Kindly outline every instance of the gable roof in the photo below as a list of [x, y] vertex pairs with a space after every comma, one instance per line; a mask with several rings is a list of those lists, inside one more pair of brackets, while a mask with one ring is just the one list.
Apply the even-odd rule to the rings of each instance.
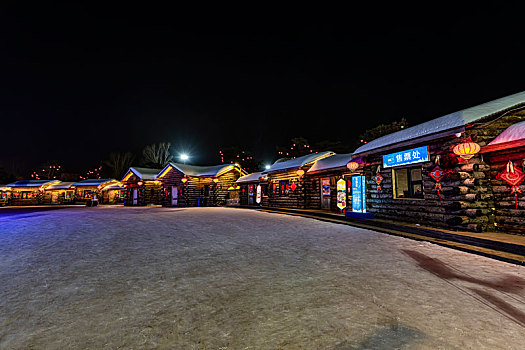
[[158, 173], [158, 178], [170, 167], [172, 167], [185, 175], [195, 177], [217, 177], [233, 169], [238, 169], [242, 174], [246, 174], [238, 165], [232, 164], [224, 164], [212, 166], [201, 166], [185, 164], [177, 163], [169, 163], [165, 168]]
[[525, 139], [525, 121], [523, 121], [510, 126], [499, 135], [491, 142], [487, 145], [489, 146], [502, 143], [516, 141]]
[[235, 182], [238, 183], [257, 182], [258, 182], [260, 177], [263, 176], [262, 172], [256, 172], [246, 175], [242, 176]]
[[22, 180], [6, 185], [6, 187], [42, 187], [40, 186], [55, 184], [61, 182], [58, 180]]
[[75, 183], [72, 185], [76, 187], [81, 186], [97, 186], [105, 184], [111, 182], [117, 182], [117, 180], [113, 179], [87, 179]]
[[334, 154], [331, 156], [318, 160], [307, 172], [309, 173], [336, 168], [345, 167], [352, 159], [351, 153], [346, 154]]
[[336, 153], [329, 151], [322, 152], [314, 153], [310, 154], [285, 161], [273, 163], [270, 168], [262, 172], [262, 174], [265, 174], [277, 171], [281, 171], [290, 169], [299, 168], [305, 165], [319, 160], [332, 155]]
[[128, 171], [124, 176], [122, 180], [122, 181], [126, 181], [125, 179], [132, 173], [136, 175], [139, 178], [143, 180], [155, 180], [157, 175], [161, 172], [161, 169], [146, 168], [140, 167], [130, 167]]
[[469, 124], [494, 114], [508, 110], [525, 104], [525, 92], [521, 92], [516, 94], [505, 97], [443, 116], [387, 135], [371, 141], [355, 150], [353, 154], [359, 154], [373, 151], [377, 151], [381, 148], [406, 141], [437, 134], [442, 132], [449, 131], [464, 127]]
[[525, 145], [525, 121], [520, 122], [510, 126], [506, 129], [491, 142], [486, 146], [481, 149], [481, 153], [488, 153], [511, 148], [524, 147]]

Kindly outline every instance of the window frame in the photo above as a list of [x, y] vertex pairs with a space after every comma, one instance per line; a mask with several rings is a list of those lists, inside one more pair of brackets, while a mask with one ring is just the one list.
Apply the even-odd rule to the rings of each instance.
[[[392, 168], [392, 173], [393, 195], [393, 199], [408, 200], [424, 200], [423, 179], [423, 166], [406, 166], [404, 167], [398, 167]], [[407, 181], [409, 197], [397, 197], [397, 179], [396, 172], [401, 170], [406, 170], [407, 174]], [[421, 180], [412, 180], [412, 170], [417, 169], [421, 171]], [[413, 189], [414, 185], [421, 185], [421, 196], [415, 196]]]

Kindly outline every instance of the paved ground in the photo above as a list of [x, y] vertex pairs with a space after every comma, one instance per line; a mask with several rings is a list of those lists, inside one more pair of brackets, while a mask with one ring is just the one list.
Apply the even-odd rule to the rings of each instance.
[[35, 216], [0, 216], [0, 349], [114, 349], [149, 348], [174, 349], [522, 349], [525, 336], [525, 268], [454, 250], [362, 229], [304, 218], [239, 209], [211, 208], [182, 209], [100, 207], [41, 211]]

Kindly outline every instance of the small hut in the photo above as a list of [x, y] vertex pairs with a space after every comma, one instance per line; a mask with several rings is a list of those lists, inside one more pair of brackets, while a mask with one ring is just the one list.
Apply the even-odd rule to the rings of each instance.
[[246, 206], [268, 206], [268, 188], [267, 177], [260, 172], [256, 172], [247, 175], [241, 176], [236, 182], [237, 186], [239, 186], [239, 204]]
[[9, 204], [11, 197], [11, 188], [4, 185], [0, 185], [0, 206], [4, 206]]
[[477, 153], [511, 125], [525, 120], [525, 91], [446, 115], [396, 132], [371, 141], [358, 148], [352, 155], [365, 158], [363, 169], [365, 177], [364, 182], [367, 211], [373, 212], [376, 217], [434, 226], [440, 226], [449, 229], [476, 231], [495, 230], [497, 225], [495, 214], [495, 197], [493, 183], [498, 167], [493, 172], [486, 158]]
[[267, 177], [268, 189], [268, 206], [273, 207], [298, 208], [307, 208], [307, 195], [305, 185], [305, 173], [318, 161], [322, 159], [333, 155], [334, 152], [327, 151], [307, 155], [288, 160], [280, 161], [275, 162], [270, 168], [261, 173]]
[[306, 193], [307, 199], [306, 204], [307, 208], [316, 209], [323, 209], [336, 212], [352, 206], [351, 177], [360, 175], [357, 168], [349, 169], [348, 164], [357, 161], [352, 159], [351, 154], [334, 154], [330, 156], [319, 160], [306, 172], [305, 183]]
[[96, 198], [103, 204], [117, 204], [120, 193], [124, 188], [122, 183], [114, 179], [87, 179], [82, 181], [77, 182], [72, 185], [75, 189], [75, 202], [83, 203], [91, 199]]
[[161, 192], [162, 194], [162, 187], [161, 182], [156, 180], [156, 176], [160, 173], [161, 169], [157, 169], [137, 167], [131, 167], [125, 175], [122, 180], [125, 186], [126, 192], [126, 199], [123, 205], [130, 206], [159, 205], [162, 201]]
[[59, 180], [22, 180], [7, 185], [5, 186], [11, 188], [11, 196], [10, 205], [37, 205], [45, 203], [44, 198], [45, 189], [51, 185], [56, 184], [60, 182]]
[[73, 187], [74, 182], [62, 182], [62, 181], [55, 184], [49, 186], [45, 189], [44, 194], [44, 202], [47, 204], [65, 204], [74, 202], [74, 197], [75, 191]]
[[484, 159], [490, 166], [490, 179], [492, 187], [492, 192], [494, 196], [493, 207], [495, 218], [494, 224], [497, 229], [506, 232], [525, 233], [525, 202], [524, 198], [525, 192], [525, 121], [511, 125], [486, 146], [481, 149]]
[[236, 180], [245, 173], [238, 164], [224, 164], [213, 166], [200, 166], [177, 163], [170, 163], [158, 174], [157, 180], [162, 182], [163, 196], [163, 206], [209, 206], [226, 205], [230, 192], [228, 189], [234, 185]]

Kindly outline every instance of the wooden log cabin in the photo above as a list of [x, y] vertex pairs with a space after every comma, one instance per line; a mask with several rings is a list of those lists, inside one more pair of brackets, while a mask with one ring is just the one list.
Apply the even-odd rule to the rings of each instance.
[[261, 172], [256, 172], [241, 177], [235, 182], [239, 187], [239, 204], [243, 206], [268, 206], [268, 188], [267, 177]]
[[351, 180], [351, 176], [356, 175], [356, 171], [348, 169], [348, 164], [353, 160], [351, 154], [334, 154], [330, 156], [319, 160], [306, 172], [305, 183], [306, 197], [307, 195], [306, 207], [310, 209], [322, 209], [340, 213], [341, 209], [337, 206], [338, 198], [338, 188], [337, 190], [338, 181], [342, 179], [344, 182], [345, 199], [344, 204], [344, 208], [351, 207], [351, 193], [347, 190], [352, 187], [347, 184]]
[[75, 188], [75, 203], [84, 203], [87, 201], [96, 197], [101, 204], [115, 204], [119, 202], [120, 192], [124, 188], [122, 183], [114, 179], [87, 179], [75, 183], [71, 186]]
[[226, 204], [230, 193], [229, 189], [239, 177], [246, 174], [238, 164], [224, 164], [213, 166], [200, 166], [177, 163], [170, 163], [157, 175], [157, 180], [161, 181], [163, 190], [162, 203], [163, 206], [218, 206]]
[[131, 167], [121, 181], [125, 184], [126, 194], [126, 198], [124, 202], [124, 206], [133, 206], [160, 205], [162, 202], [162, 186], [161, 182], [156, 180], [157, 175], [161, 172], [161, 169], [146, 168], [140, 167]]
[[11, 189], [11, 196], [10, 205], [37, 205], [45, 203], [44, 196], [45, 198], [45, 189], [50, 186], [56, 184], [60, 182], [59, 180], [22, 180], [7, 185], [5, 186]]
[[11, 188], [4, 185], [0, 185], [0, 206], [4, 206], [9, 204], [11, 197]]
[[489, 177], [494, 199], [490, 204], [495, 216], [494, 225], [498, 230], [502, 231], [525, 234], [525, 229], [525, 121], [511, 125], [486, 146], [481, 149], [484, 160], [490, 165]]
[[307, 155], [288, 160], [275, 162], [269, 169], [264, 171], [262, 174], [267, 176], [268, 190], [268, 207], [274, 207], [293, 208], [302, 209], [307, 208], [307, 193], [305, 185], [305, 173], [318, 161], [334, 154], [334, 152], [327, 151]]
[[74, 197], [75, 191], [73, 187], [74, 182], [63, 182], [61, 181], [57, 183], [49, 186], [45, 189], [44, 194], [44, 203], [49, 204], [69, 204], [74, 202]]
[[[475, 152], [485, 146], [509, 126], [525, 119], [525, 93], [523, 92], [444, 116], [373, 140], [362, 146], [353, 153], [354, 157], [361, 156], [365, 160], [362, 170], [364, 174], [366, 210], [374, 213], [376, 217], [442, 227], [455, 230], [484, 231], [492, 231], [497, 229], [496, 206], [495, 201], [501, 201], [502, 197], [494, 196], [494, 172], [485, 158]], [[494, 170], [499, 170], [500, 163]]]

